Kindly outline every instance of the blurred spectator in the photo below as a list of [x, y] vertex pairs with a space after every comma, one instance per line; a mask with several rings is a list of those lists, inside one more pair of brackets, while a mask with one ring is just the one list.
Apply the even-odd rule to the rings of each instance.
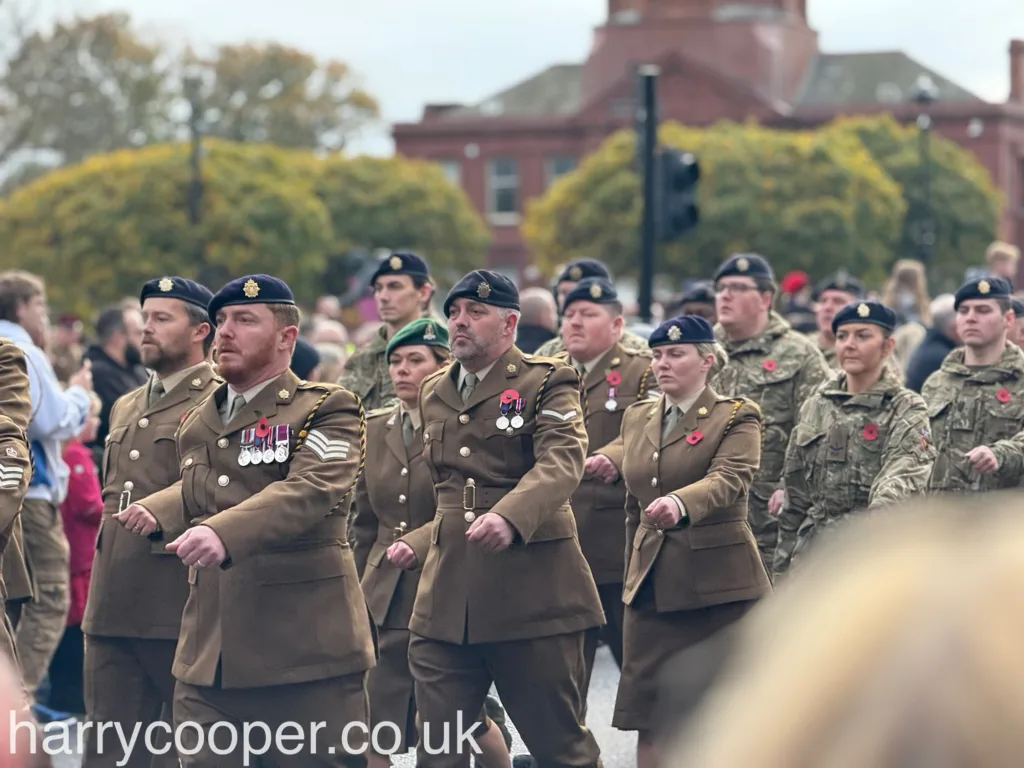
[[1013, 328], [1008, 336], [1010, 341], [1019, 347], [1024, 348], [1024, 300], [1015, 296], [1012, 300], [1012, 308], [1015, 314], [1016, 318]]
[[991, 274], [1005, 278], [1014, 286], [1016, 285], [1020, 254], [1020, 250], [1014, 245], [1000, 241], [996, 241], [990, 245], [986, 252], [986, 267]]
[[353, 335], [352, 340], [357, 349], [361, 349], [365, 347], [380, 336], [380, 329], [384, 323], [377, 321], [371, 321], [365, 323], [357, 329]]
[[337, 382], [342, 374], [347, 355], [346, 351], [342, 346], [332, 343], [320, 343], [315, 345], [317, 351], [320, 356], [319, 376], [318, 381]]
[[809, 277], [805, 272], [795, 271], [787, 274], [780, 282], [779, 311], [798, 333], [811, 333], [817, 330], [817, 321], [811, 302], [812, 288]]
[[349, 344], [350, 340], [349, 334], [345, 327], [339, 321], [328, 319], [318, 318], [314, 323], [308, 339], [312, 344], [329, 343], [336, 344], [344, 348]]
[[101, 465], [109, 423], [110, 410], [118, 398], [146, 383], [148, 379], [147, 370], [141, 365], [141, 347], [143, 332], [143, 317], [140, 309], [115, 307], [101, 312], [96, 322], [96, 343], [87, 350], [85, 358], [91, 361], [95, 390], [102, 400], [101, 422], [96, 438], [91, 445], [97, 465]]
[[315, 314], [334, 321], [339, 321], [341, 317], [341, 302], [337, 296], [326, 295], [319, 298], [316, 303]]
[[84, 642], [81, 629], [88, 593], [99, 528], [103, 510], [103, 501], [99, 475], [92, 453], [87, 444], [93, 441], [99, 426], [102, 401], [93, 393], [93, 406], [89, 418], [79, 435], [66, 443], [63, 456], [70, 470], [68, 494], [60, 510], [70, 551], [70, 605], [64, 634], [49, 667], [49, 680], [50, 688], [47, 703], [50, 708], [73, 713], [85, 713], [83, 682]]
[[550, 290], [542, 287], [534, 287], [523, 290], [520, 295], [521, 317], [515, 346], [525, 353], [532, 354], [544, 343], [558, 335], [558, 312], [554, 296]]
[[920, 392], [927, 377], [939, 369], [944, 359], [960, 342], [955, 328], [956, 314], [954, 307], [954, 296], [950, 294], [942, 294], [930, 303], [930, 314], [933, 324], [905, 367], [905, 386], [916, 392]]
[[931, 325], [930, 306], [925, 268], [921, 262], [910, 259], [901, 259], [894, 265], [891, 276], [884, 287], [882, 302], [897, 313], [898, 327], [893, 336], [896, 340], [895, 359], [905, 371], [913, 354], [925, 337], [927, 329]]
[[313, 345], [304, 339], [298, 338], [293, 353], [290, 367], [292, 372], [300, 379], [305, 380], [320, 381], [318, 377], [320, 360], [319, 353]]
[[62, 315], [51, 334], [48, 351], [58, 379], [62, 384], [66, 384], [70, 376], [80, 368], [83, 356], [82, 339], [82, 322], [74, 315]]
[[713, 325], [717, 323], [717, 319], [715, 303], [715, 293], [713, 283], [709, 281], [696, 284], [683, 293], [676, 315], [696, 315], [704, 318]]

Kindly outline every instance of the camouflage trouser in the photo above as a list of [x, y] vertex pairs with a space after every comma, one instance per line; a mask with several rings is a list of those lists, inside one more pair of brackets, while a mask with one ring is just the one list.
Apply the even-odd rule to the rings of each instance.
[[26, 560], [36, 587], [35, 598], [23, 605], [15, 635], [15, 643], [26, 690], [33, 695], [46, 675], [53, 656], [62, 638], [69, 607], [69, 548], [59, 510], [48, 502], [35, 499], [25, 499], [21, 513]]
[[771, 576], [774, 570], [774, 561], [778, 538], [778, 520], [768, 513], [767, 499], [763, 500], [754, 494], [750, 494], [748, 506], [748, 518], [760, 552], [767, 573]]

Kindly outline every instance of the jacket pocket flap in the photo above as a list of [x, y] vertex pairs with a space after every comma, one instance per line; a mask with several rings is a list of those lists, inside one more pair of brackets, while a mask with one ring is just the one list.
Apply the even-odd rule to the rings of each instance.
[[180, 425], [176, 423], [172, 423], [170, 424], [162, 424], [154, 426], [154, 441], [167, 440], [175, 440]]
[[825, 436], [823, 432], [812, 429], [802, 429], [798, 428], [797, 432], [793, 439], [796, 445], [800, 447], [805, 447]]
[[275, 585], [311, 582], [343, 576], [345, 571], [342, 547], [338, 544], [308, 549], [297, 549], [293, 551], [266, 553], [259, 555], [259, 582], [265, 585]]
[[111, 428], [106, 439], [106, 442], [121, 443], [128, 432], [128, 426], [119, 426], [117, 427]]
[[691, 549], [697, 550], [728, 546], [747, 542], [747, 529], [744, 523], [738, 522], [723, 523], [701, 526], [696, 526], [689, 529], [689, 541]]
[[209, 451], [205, 445], [199, 445], [183, 456], [181, 460], [181, 470], [185, 471], [197, 466], [210, 467]]
[[927, 410], [929, 418], [935, 418], [938, 416], [950, 406], [950, 401], [944, 400], [938, 400], [933, 402], [927, 403]]
[[540, 525], [530, 539], [530, 544], [535, 543], [570, 538], [576, 534], [576, 528], [574, 518], [567, 508], [563, 507], [554, 516]]

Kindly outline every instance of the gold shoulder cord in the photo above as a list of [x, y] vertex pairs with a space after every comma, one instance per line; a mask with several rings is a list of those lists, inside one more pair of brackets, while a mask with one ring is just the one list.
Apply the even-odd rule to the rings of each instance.
[[638, 393], [638, 401], [646, 398], [648, 381], [653, 369], [649, 365], [641, 378]]
[[540, 414], [540, 409], [542, 398], [547, 386], [549, 380], [554, 371], [554, 367], [550, 367], [544, 378], [538, 392], [535, 404], [535, 417]]
[[[361, 398], [351, 393], [356, 400], [359, 411], [359, 421], [360, 457], [357, 473], [350, 485], [341, 496], [340, 501], [328, 512], [328, 516], [338, 509], [354, 488], [365, 470], [366, 454], [366, 421], [365, 412]], [[317, 402], [311, 410], [298, 436], [294, 453], [297, 453], [304, 444], [307, 437], [309, 428], [316, 414], [331, 392], [327, 391]]]
[[744, 403], [741, 399], [735, 403], [735, 404], [724, 432], [723, 437], [728, 434], [738, 412], [742, 407]]

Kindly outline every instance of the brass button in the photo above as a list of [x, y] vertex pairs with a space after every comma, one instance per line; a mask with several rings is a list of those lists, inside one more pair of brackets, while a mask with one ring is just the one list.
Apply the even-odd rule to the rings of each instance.
[[406, 500], [406, 496], [404, 494], [400, 494], [398, 498], [399, 503], [405, 504]]
[[123, 489], [126, 491], [132, 491], [134, 488], [134, 483], [131, 481], [126, 481], [123, 485]]
[[467, 447], [462, 447], [460, 450], [460, 455], [463, 457], [469, 457], [471, 453], [470, 449]]
[[664, 535], [664, 532], [661, 528], [657, 529], [657, 535], [662, 536]]
[[133, 449], [129, 454], [129, 458], [133, 461], [139, 459], [140, 455], [139, 451]]
[[423, 435], [423, 439], [425, 440], [429, 439], [429, 432], [425, 431], [424, 431]]
[[218, 441], [218, 447], [222, 448], [227, 448], [229, 445], [229, 440], [226, 438], [220, 438]]
[[658, 451], [655, 451], [652, 456], [652, 460], [657, 462], [659, 455]]
[[653, 488], [658, 486], [658, 479], [655, 477], [656, 478], [652, 478], [651, 484]]
[[469, 415], [467, 414], [464, 414], [460, 415], [459, 420], [461, 424], [465, 424], [469, 423], [470, 419]]
[[221, 475], [218, 479], [218, 484], [222, 487], [226, 487], [229, 483], [229, 478], [225, 475]]
[[401, 470], [401, 476], [404, 477], [408, 475], [408, 469], [404, 466]]
[[190, 457], [185, 460], [184, 464], [187, 468], [193, 464], [193, 459]]
[[472, 523], [476, 520], [476, 515], [472, 511], [468, 511], [464, 513], [464, 518], [467, 523]]
[[148, 427], [149, 423], [150, 423], [148, 418], [143, 417], [138, 421], [138, 425], [140, 428], [144, 428]]

